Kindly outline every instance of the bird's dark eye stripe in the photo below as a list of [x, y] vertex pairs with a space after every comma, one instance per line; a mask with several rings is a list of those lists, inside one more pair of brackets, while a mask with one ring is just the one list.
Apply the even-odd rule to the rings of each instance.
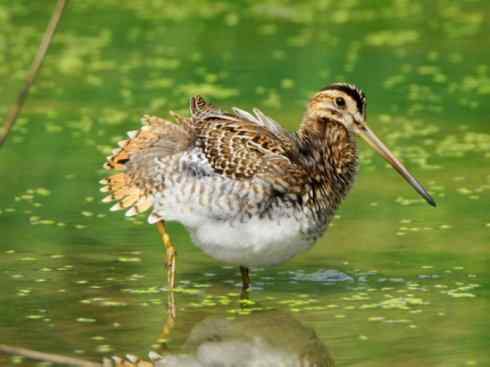
[[345, 93], [352, 97], [356, 103], [359, 111], [363, 114], [365, 114], [366, 104], [366, 98], [364, 93], [358, 88], [352, 85], [343, 83], [334, 83], [329, 86], [322, 89], [322, 91], [327, 90], [337, 90]]

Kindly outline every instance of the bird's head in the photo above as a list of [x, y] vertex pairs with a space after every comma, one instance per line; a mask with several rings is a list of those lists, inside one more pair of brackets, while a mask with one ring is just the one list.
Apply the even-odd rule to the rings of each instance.
[[313, 96], [308, 105], [303, 124], [303, 128], [310, 130], [316, 135], [321, 137], [325, 137], [333, 131], [339, 129], [329, 129], [329, 127], [343, 127], [349, 136], [357, 135], [361, 137], [391, 165], [432, 207], [436, 205], [434, 200], [426, 190], [382, 142], [367, 125], [366, 118], [366, 112], [367, 102], [366, 97], [363, 91], [354, 85], [345, 83], [334, 83], [321, 90]]
[[307, 106], [306, 118], [309, 122], [309, 128], [315, 130], [319, 135], [324, 135], [329, 124], [334, 125], [342, 125], [348, 132], [356, 132], [356, 130], [362, 129], [362, 125], [365, 125], [366, 113], [366, 98], [363, 91], [353, 85], [342, 83], [334, 83], [315, 94]]

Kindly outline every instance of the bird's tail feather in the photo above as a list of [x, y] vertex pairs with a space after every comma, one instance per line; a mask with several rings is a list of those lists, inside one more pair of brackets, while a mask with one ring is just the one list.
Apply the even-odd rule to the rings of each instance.
[[111, 155], [107, 157], [104, 167], [108, 170], [116, 170], [121, 172], [108, 176], [99, 182], [103, 185], [100, 191], [109, 194], [101, 201], [106, 202], [116, 201], [111, 210], [127, 209], [126, 216], [132, 216], [148, 210], [153, 205], [154, 193], [163, 183], [154, 181], [156, 176], [152, 174], [155, 168], [155, 158], [162, 159], [185, 149], [192, 139], [184, 127], [155, 116], [143, 116], [142, 121], [143, 126], [138, 130], [127, 132], [128, 139], [118, 142], [119, 148], [113, 150]]

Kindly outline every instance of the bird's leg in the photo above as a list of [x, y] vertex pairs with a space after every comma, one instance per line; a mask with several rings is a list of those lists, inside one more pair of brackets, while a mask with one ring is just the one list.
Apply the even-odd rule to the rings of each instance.
[[240, 269], [242, 281], [242, 292], [246, 292], [250, 287], [250, 282], [251, 284], [250, 277], [250, 272], [248, 267], [240, 266]]
[[166, 264], [167, 270], [168, 288], [171, 290], [175, 288], [176, 278], [176, 249], [166, 228], [165, 222], [162, 220], [156, 223], [157, 228], [160, 234], [161, 239], [165, 247], [166, 251]]
[[158, 341], [161, 347], [165, 347], [169, 339], [173, 329], [175, 325], [176, 317], [176, 313], [175, 296], [174, 292], [168, 292], [168, 303], [167, 318], [165, 323], [160, 334]]

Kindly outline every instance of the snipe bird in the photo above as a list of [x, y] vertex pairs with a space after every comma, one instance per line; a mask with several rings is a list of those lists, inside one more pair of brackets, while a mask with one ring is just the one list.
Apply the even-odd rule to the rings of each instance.
[[176, 249], [166, 228], [166, 221], [179, 221], [189, 230], [194, 243], [210, 256], [224, 263], [239, 265], [241, 271], [243, 288], [248, 289], [250, 282], [249, 267], [279, 264], [309, 249], [325, 231], [336, 210], [354, 182], [358, 166], [356, 135], [361, 137], [396, 169], [405, 180], [431, 205], [435, 207], [435, 202], [426, 190], [378, 138], [366, 124], [366, 98], [364, 93], [353, 84], [334, 83], [316, 93], [308, 103], [301, 125], [296, 132], [290, 133], [274, 120], [256, 109], [251, 113], [234, 107], [232, 112], [226, 112], [208, 103], [200, 96], [192, 97], [190, 105], [190, 118], [172, 113], [175, 123], [159, 117], [144, 116], [140, 130], [128, 132], [128, 140], [123, 140], [107, 159], [104, 168], [121, 171], [102, 180], [102, 191], [110, 193], [103, 202], [118, 201], [110, 210], [127, 209], [126, 216], [132, 216], [152, 208], [148, 222], [157, 226], [166, 250], [169, 289], [175, 287], [176, 263]]

